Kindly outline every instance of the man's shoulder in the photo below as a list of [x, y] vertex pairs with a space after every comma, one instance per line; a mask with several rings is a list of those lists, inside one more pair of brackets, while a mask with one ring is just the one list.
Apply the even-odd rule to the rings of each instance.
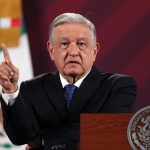
[[106, 79], [113, 81], [114, 82], [118, 80], [134, 80], [134, 78], [128, 75], [116, 73], [108, 72], [103, 72], [102, 74], [108, 78]]
[[53, 73], [47, 72], [49, 73], [45, 73], [32, 78], [32, 79], [24, 81], [23, 84], [32, 85], [39, 85], [44, 83], [55, 74]]
[[105, 79], [105, 83], [108, 83], [109, 87], [111, 84], [113, 87], [117, 87], [117, 88], [133, 86], [136, 87], [136, 83], [135, 79], [131, 76], [117, 73], [108, 73], [104, 72], [106, 73], [102, 73]]
[[132, 76], [128, 75], [126, 75], [118, 73], [109, 72], [99, 71], [97, 68], [94, 72], [94, 73], [96, 78], [100, 79], [101, 82], [108, 83], [109, 85], [112, 84], [119, 84], [124, 85], [122, 84], [126, 85], [131, 84], [136, 85], [136, 81], [135, 80]]

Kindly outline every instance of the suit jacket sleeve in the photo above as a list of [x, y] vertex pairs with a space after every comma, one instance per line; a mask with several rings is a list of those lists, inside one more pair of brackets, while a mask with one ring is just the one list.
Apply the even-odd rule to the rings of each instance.
[[[102, 111], [102, 112], [109, 113], [125, 113], [132, 112], [134, 107], [135, 100], [136, 98], [137, 88], [135, 80], [131, 77], [127, 76], [122, 76], [118, 75], [120, 76], [112, 77], [114, 79], [110, 79], [111, 81], [112, 86], [109, 94], [107, 95], [108, 97], [103, 106]], [[109, 82], [109, 79], [108, 80]]]
[[[36, 136], [38, 135], [40, 131], [40, 127], [39, 126], [32, 108], [32, 105], [30, 104], [30, 100], [29, 98], [24, 95], [26, 95], [23, 86], [24, 88], [25, 83], [22, 83], [18, 97], [16, 99], [15, 103], [11, 106], [7, 106], [3, 100], [2, 99], [1, 105], [2, 103], [2, 109], [4, 121], [3, 124], [4, 124], [4, 128], [8, 136], [12, 142], [13, 143], [17, 145], [19, 145], [27, 143], [31, 140]], [[25, 99], [26, 101], [23, 100]]]

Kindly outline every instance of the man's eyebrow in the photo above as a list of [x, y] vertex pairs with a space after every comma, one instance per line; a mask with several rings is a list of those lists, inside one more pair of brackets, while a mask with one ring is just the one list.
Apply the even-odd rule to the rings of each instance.
[[[75, 40], [77, 41], [83, 40], [88, 41], [89, 40], [88, 37], [80, 37]], [[67, 37], [59, 37], [58, 41], [61, 42], [59, 41], [66, 40], [66, 41], [71, 40]]]

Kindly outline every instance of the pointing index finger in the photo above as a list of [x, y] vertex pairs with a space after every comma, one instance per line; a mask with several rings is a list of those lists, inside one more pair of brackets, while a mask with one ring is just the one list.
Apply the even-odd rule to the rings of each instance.
[[11, 59], [8, 51], [5, 45], [6, 44], [1, 44], [1, 47], [3, 51], [5, 61], [7, 62], [5, 63], [9, 63], [7, 64], [11, 63]]

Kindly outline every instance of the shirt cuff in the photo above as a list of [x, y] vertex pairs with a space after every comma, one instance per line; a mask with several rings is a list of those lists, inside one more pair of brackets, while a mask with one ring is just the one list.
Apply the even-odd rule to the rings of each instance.
[[17, 91], [11, 94], [6, 94], [2, 92], [2, 97], [5, 103], [8, 105], [9, 102], [10, 106], [11, 106], [14, 104], [15, 100], [16, 96], [17, 97], [19, 93], [19, 89], [18, 87]]

